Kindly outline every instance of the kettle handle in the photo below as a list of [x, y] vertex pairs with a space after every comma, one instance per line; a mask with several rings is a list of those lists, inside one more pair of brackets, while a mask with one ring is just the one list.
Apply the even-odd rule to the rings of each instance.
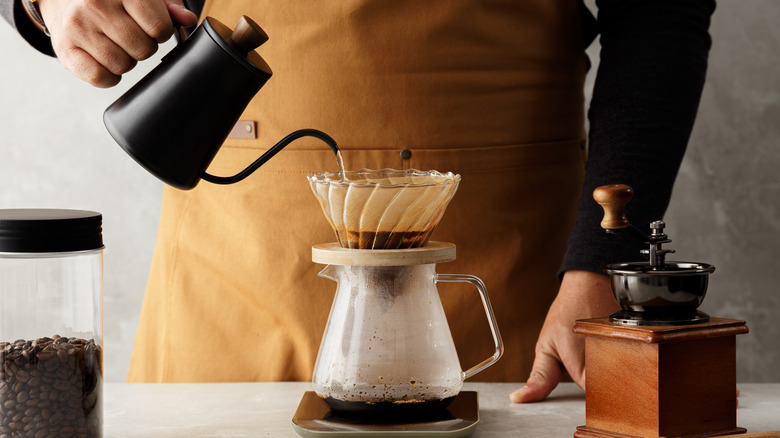
[[229, 177], [223, 177], [211, 175], [204, 171], [201, 176], [201, 178], [211, 183], [227, 185], [241, 181], [250, 175], [285, 147], [295, 140], [304, 137], [314, 137], [323, 141], [333, 150], [334, 154], [338, 155], [339, 149], [334, 139], [323, 132], [315, 129], [302, 129], [293, 132], [285, 137], [268, 150], [255, 161], [246, 168], [237, 174]]
[[482, 371], [499, 360], [503, 354], [504, 348], [493, 311], [487, 293], [484, 283], [477, 277], [472, 275], [452, 274], [434, 274], [434, 282], [463, 282], [472, 284], [476, 287], [482, 301], [488, 320], [495, 347], [495, 351], [493, 355], [474, 366], [463, 372], [463, 378], [467, 379]]

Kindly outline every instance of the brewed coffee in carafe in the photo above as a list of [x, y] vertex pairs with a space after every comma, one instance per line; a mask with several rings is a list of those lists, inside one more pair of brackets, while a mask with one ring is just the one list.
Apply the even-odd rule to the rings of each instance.
[[372, 411], [427, 410], [444, 406], [459, 392], [463, 379], [447, 322], [433, 282], [434, 264], [410, 266], [328, 266], [320, 275], [338, 282], [339, 288], [314, 371], [314, 386], [317, 393], [326, 398], [327, 402], [338, 410], [351, 412]]
[[[335, 411], [366, 414], [388, 413], [410, 415], [436, 411], [446, 406], [460, 391], [464, 380], [495, 363], [503, 353], [503, 346], [484, 285], [476, 276], [455, 274], [437, 274], [435, 264], [455, 260], [455, 244], [431, 241], [425, 247], [394, 250], [367, 250], [343, 248], [336, 243], [313, 246], [313, 261], [329, 265], [319, 275], [339, 283], [313, 373], [314, 390]], [[463, 372], [436, 285], [443, 282], [461, 282], [473, 284], [480, 296], [494, 340], [494, 354]]]

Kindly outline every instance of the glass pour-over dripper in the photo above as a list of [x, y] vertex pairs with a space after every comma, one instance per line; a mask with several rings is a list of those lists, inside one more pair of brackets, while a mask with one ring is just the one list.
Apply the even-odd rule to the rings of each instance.
[[434, 228], [439, 221], [458, 187], [460, 175], [432, 171], [382, 169], [378, 170], [363, 169], [355, 171], [346, 171], [342, 173], [321, 173], [307, 176], [311, 186], [319, 201], [325, 215], [336, 234], [340, 245], [345, 248], [362, 249], [392, 249], [413, 248], [425, 246]]

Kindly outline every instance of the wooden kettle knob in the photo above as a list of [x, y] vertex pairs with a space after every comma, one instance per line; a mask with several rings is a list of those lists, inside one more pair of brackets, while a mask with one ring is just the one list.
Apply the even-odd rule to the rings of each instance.
[[612, 185], [606, 185], [597, 187], [593, 192], [593, 197], [596, 202], [601, 205], [604, 210], [604, 217], [600, 223], [601, 227], [607, 230], [620, 229], [625, 228], [629, 226], [629, 221], [625, 214], [624, 210], [626, 205], [631, 199], [633, 195], [633, 190], [630, 186], [622, 184], [616, 184]]
[[239, 19], [237, 24], [232, 33], [231, 38], [231, 43], [236, 50], [244, 55], [268, 41], [269, 37], [260, 26], [247, 16], [242, 15]]

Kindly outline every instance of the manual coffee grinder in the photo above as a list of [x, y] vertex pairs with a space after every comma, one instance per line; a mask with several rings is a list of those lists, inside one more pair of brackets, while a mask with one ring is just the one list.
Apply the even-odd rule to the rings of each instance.
[[748, 329], [744, 321], [710, 317], [697, 309], [705, 295], [709, 274], [715, 270], [711, 265], [694, 262], [667, 262], [664, 255], [675, 252], [661, 246], [672, 241], [664, 234], [665, 223], [659, 220], [652, 223], [649, 236], [630, 224], [623, 211], [634, 192], [627, 185], [608, 185], [594, 189], [593, 197], [604, 209], [605, 215], [601, 225], [608, 232], [628, 232], [641, 239], [649, 247], [641, 253], [649, 255], [649, 262], [612, 263], [604, 268], [610, 277], [612, 290], [622, 309], [608, 317], [576, 321], [573, 332], [586, 335], [585, 356], [586, 372], [586, 425], [577, 427], [576, 438], [710, 437], [742, 433], [747, 430], [736, 426], [736, 335], [747, 333]]
[[[338, 283], [336, 292], [313, 372], [312, 391], [305, 394], [293, 419], [293, 425], [301, 436], [348, 431], [369, 434], [417, 433], [419, 437], [431, 433], [464, 437], [473, 431], [478, 421], [477, 397], [474, 391], [461, 391], [463, 381], [496, 362], [503, 353], [503, 345], [484, 284], [475, 275], [437, 274], [436, 264], [455, 260], [456, 248], [452, 243], [428, 241], [431, 233], [441, 218], [460, 181], [459, 175], [434, 171], [362, 169], [341, 174], [325, 173], [309, 176], [310, 184], [339, 242], [313, 245], [312, 260], [326, 266], [318, 275]], [[462, 370], [437, 289], [437, 283], [462, 282], [472, 284], [480, 296], [494, 342], [494, 354], [467, 369]]]

